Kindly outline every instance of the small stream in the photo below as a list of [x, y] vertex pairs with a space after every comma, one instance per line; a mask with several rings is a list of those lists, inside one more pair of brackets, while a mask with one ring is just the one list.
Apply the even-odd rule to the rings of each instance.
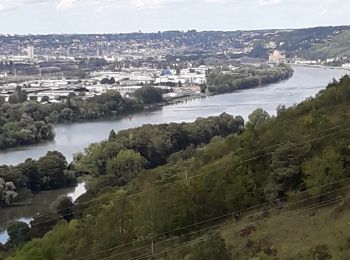
[[21, 207], [13, 207], [1, 209], [0, 220], [0, 243], [5, 244], [8, 239], [8, 234], [6, 230], [7, 224], [15, 221], [19, 221], [24, 222], [28, 224], [34, 219], [31, 217], [38, 214], [45, 215], [50, 213], [50, 207], [51, 203], [57, 199], [60, 195], [66, 195], [76, 201], [77, 198], [86, 192], [85, 183], [79, 183], [76, 187], [42, 192], [38, 194], [34, 195], [29, 199], [24, 202], [26, 203], [30, 203], [30, 205]]

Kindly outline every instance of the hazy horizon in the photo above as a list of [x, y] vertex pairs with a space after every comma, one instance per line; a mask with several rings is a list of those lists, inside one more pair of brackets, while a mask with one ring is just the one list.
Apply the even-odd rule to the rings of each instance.
[[76, 34], [127, 33], [142, 31], [146, 33], [172, 30], [185, 31], [194, 29], [198, 31], [223, 31], [308, 28], [322, 26], [336, 26], [349, 24], [350, 3], [345, 0], [248, 0], [244, 1], [232, 0], [92, 0], [0, 0], [0, 21], [3, 26], [0, 31], [1, 34]]
[[350, 27], [350, 23], [348, 24], [331, 25], [313, 26], [306, 27], [284, 28], [257, 28], [247, 29], [225, 30], [215, 29], [203, 30], [199, 30], [194, 28], [190, 29], [183, 30], [179, 29], [172, 29], [153, 31], [137, 31], [117, 32], [119, 31], [111, 32], [76, 32], [67, 33], [63, 32], [57, 33], [56, 32], [46, 33], [29, 33], [25, 34], [17, 33], [1, 33], [0, 31], [0, 35], [11, 35], [9, 36], [16, 35], [20, 36], [33, 35], [89, 35], [102, 34], [100, 35], [107, 34], [105, 35], [112, 34], [125, 34], [140, 33], [149, 34], [153, 33], [175, 31], [183, 32], [194, 31], [192, 30], [199, 32], [224, 32], [247, 31], [254, 31], [277, 30], [294, 30], [305, 29], [323, 27], [339, 27], [346, 26]]

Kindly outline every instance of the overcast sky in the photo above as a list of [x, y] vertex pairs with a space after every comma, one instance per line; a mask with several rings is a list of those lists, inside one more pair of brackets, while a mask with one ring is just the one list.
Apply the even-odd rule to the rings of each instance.
[[275, 28], [297, 28], [330, 25], [341, 25], [350, 24], [350, 0], [0, 0], [0, 33], [20, 34], [59, 33], [102, 33], [135, 32], [140, 30], [144, 32], [154, 32], [168, 30], [184, 30], [195, 29], [200, 31], [205, 30], [229, 30]]

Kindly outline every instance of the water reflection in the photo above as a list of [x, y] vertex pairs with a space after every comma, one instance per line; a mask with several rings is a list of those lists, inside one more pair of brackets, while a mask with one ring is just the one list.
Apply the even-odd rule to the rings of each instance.
[[15, 207], [0, 209], [0, 232], [0, 243], [4, 243], [8, 240], [8, 235], [6, 231], [6, 224], [15, 221], [22, 221], [29, 224], [32, 219], [32, 217], [38, 214], [43, 215], [50, 213], [50, 206], [52, 202], [56, 200], [58, 196], [65, 194], [73, 199], [74, 201], [80, 196], [86, 192], [85, 183], [80, 183], [77, 187], [73, 188], [69, 188], [57, 190], [49, 191], [42, 192], [33, 196], [29, 199], [24, 202], [31, 204], [26, 206], [20, 207]]
[[226, 112], [235, 115], [240, 115], [247, 118], [250, 113], [257, 108], [262, 108], [272, 114], [275, 114], [275, 110], [278, 105], [282, 104], [290, 106], [316, 94], [320, 90], [324, 88], [333, 78], [339, 78], [349, 72], [342, 70], [335, 70], [319, 68], [301, 67], [294, 67], [295, 73], [291, 79], [259, 88], [240, 91], [229, 94], [219, 95], [207, 98], [194, 100], [174, 105], [164, 107], [154, 111], [147, 111], [135, 114], [130, 122], [127, 116], [118, 120], [79, 123], [62, 125], [55, 126], [56, 135], [55, 142], [49, 143], [12, 150], [0, 152], [0, 164], [16, 164], [20, 163], [29, 157], [36, 159], [46, 154], [46, 152], [54, 150], [62, 152], [66, 156], [68, 161], [72, 160], [74, 154], [84, 150], [89, 144], [101, 141], [107, 138], [112, 128], [117, 131], [140, 126], [144, 124], [154, 124], [174, 122], [186, 122], [195, 120], [198, 117], [205, 117], [217, 115]]
[[[192, 121], [198, 117], [205, 117], [218, 115], [224, 112], [235, 115], [240, 115], [247, 118], [250, 113], [257, 108], [262, 108], [274, 115], [277, 106], [282, 104], [290, 106], [314, 95], [322, 89], [334, 78], [339, 78], [345, 74], [349, 73], [349, 71], [319, 68], [301, 67], [294, 67], [295, 73], [291, 79], [259, 88], [235, 92], [230, 94], [220, 95], [208, 98], [195, 100], [161, 108], [154, 111], [147, 111], [135, 114], [131, 121], [128, 116], [119, 120], [79, 123], [55, 126], [56, 136], [55, 142], [6, 151], [0, 152], [0, 164], [17, 164], [22, 162], [27, 158], [37, 159], [42, 156], [48, 151], [56, 150], [62, 152], [70, 162], [74, 153], [80, 152], [90, 144], [96, 142], [106, 139], [112, 128], [116, 131], [140, 126], [144, 124], [154, 124], [174, 122], [185, 122]], [[68, 189], [57, 191], [44, 192], [32, 198], [32, 205], [24, 207], [4, 209], [0, 211], [0, 225], [19, 218], [29, 219], [38, 212], [42, 214], [48, 213], [50, 205], [60, 194], [69, 194], [75, 199], [86, 191], [84, 185], [80, 185], [75, 189]], [[0, 242], [7, 241], [6, 232], [0, 233]]]

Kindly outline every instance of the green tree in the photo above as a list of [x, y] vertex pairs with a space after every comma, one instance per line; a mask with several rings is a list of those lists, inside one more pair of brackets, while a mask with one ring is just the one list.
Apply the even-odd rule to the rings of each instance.
[[24, 92], [20, 86], [17, 86], [17, 87], [15, 91], [11, 96], [10, 94], [9, 101], [10, 103], [14, 104], [19, 103], [23, 103], [23, 102], [27, 101], [27, 95], [25, 91]]
[[137, 99], [145, 104], [150, 104], [160, 102], [163, 100], [162, 94], [162, 90], [160, 88], [150, 87], [152, 86], [147, 86], [137, 90], [134, 94]]
[[13, 256], [12, 256], [6, 259], [11, 260], [48, 260], [43, 256], [41, 251], [42, 241], [38, 239], [34, 239], [23, 246], [20, 251]]
[[108, 161], [107, 166], [107, 171], [106, 171], [108, 175], [114, 175], [118, 177], [119, 178], [123, 178], [127, 181], [131, 180], [134, 177], [144, 168], [147, 162], [145, 158], [140, 155], [139, 153], [135, 152], [132, 150], [121, 150], [116, 157], [115, 157]]
[[285, 197], [287, 192], [291, 190], [296, 189], [303, 183], [303, 179], [302, 164], [304, 159], [310, 151], [310, 146], [306, 145], [302, 146], [298, 146], [294, 143], [286, 142], [285, 144], [281, 145], [273, 152], [271, 162], [271, 167], [273, 172], [271, 176], [271, 182], [267, 189], [271, 189], [269, 191], [268, 197], [273, 200], [277, 198]]
[[68, 164], [65, 158], [61, 153], [57, 152], [48, 152], [45, 157], [40, 158], [37, 163], [38, 163], [38, 171], [41, 177], [41, 187], [44, 189], [53, 189], [63, 187], [67, 182], [66, 175], [65, 177], [65, 172], [67, 169]]
[[109, 142], [114, 141], [115, 141], [117, 137], [117, 136], [116, 132], [112, 129], [109, 135], [108, 141], [111, 141]]
[[110, 84], [110, 80], [107, 78], [103, 78], [100, 83], [106, 85], [106, 84]]
[[51, 205], [51, 210], [66, 220], [69, 221], [73, 218], [73, 208], [74, 204], [72, 198], [64, 195], [60, 195]]
[[218, 235], [214, 235], [214, 236], [210, 238], [203, 241], [199, 242], [193, 246], [193, 251], [191, 258], [191, 260], [228, 260], [232, 259], [231, 256], [230, 252], [227, 248], [224, 240]]
[[247, 128], [256, 129], [260, 126], [270, 121], [270, 116], [267, 112], [262, 109], [257, 109], [249, 115], [247, 124]]
[[343, 167], [343, 159], [339, 153], [335, 151], [333, 147], [327, 147], [320, 156], [315, 156], [310, 160], [304, 163], [304, 168], [306, 180], [305, 180], [308, 188], [313, 189], [313, 193], [318, 194], [326, 191], [328, 187], [322, 187], [328, 184], [336, 181], [345, 177], [345, 171]]
[[27, 177], [26, 184], [27, 188], [28, 188], [33, 191], [39, 191], [41, 188], [41, 176], [38, 170], [38, 166], [37, 161], [35, 161], [31, 159], [27, 159], [25, 162], [19, 165], [18, 165], [26, 176]]
[[10, 206], [17, 197], [18, 196], [15, 185], [13, 182], [7, 182], [2, 178], [0, 176], [0, 205]]
[[30, 229], [29, 225], [23, 222], [14, 222], [8, 227], [7, 232], [8, 230], [9, 239], [8, 243], [13, 247], [17, 247], [21, 245], [30, 240]]
[[49, 102], [50, 98], [49, 100], [49, 96], [43, 96], [41, 100], [41, 102]]

